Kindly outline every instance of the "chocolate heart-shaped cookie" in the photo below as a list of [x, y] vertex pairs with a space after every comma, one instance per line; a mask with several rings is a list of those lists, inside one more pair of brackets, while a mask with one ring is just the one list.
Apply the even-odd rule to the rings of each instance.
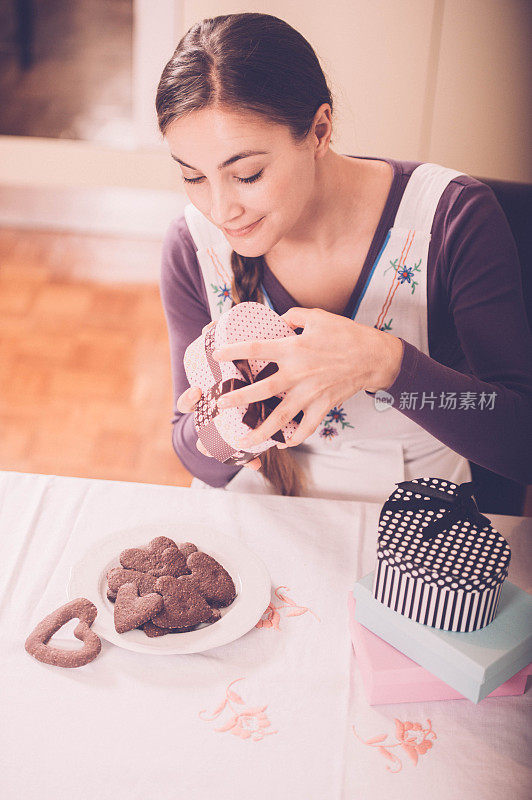
[[190, 576], [184, 575], [180, 580], [195, 587], [208, 603], [223, 607], [229, 605], [236, 598], [236, 591], [234, 583], [228, 572], [213, 558], [205, 553], [198, 551], [190, 554], [187, 559], [187, 567], [192, 571]]
[[167, 634], [172, 633], [172, 629], [155, 626], [151, 620], [148, 620], [139, 627], [143, 630], [148, 637], [153, 638], [163, 636]]
[[[27, 652], [41, 662], [63, 667], [77, 667], [85, 665], [94, 659], [99, 653], [101, 649], [101, 642], [99, 638], [90, 628], [97, 615], [97, 610], [95, 605], [85, 598], [77, 598], [64, 605], [44, 618], [35, 628], [25, 641], [25, 648]], [[73, 618], [79, 618], [79, 623], [74, 630], [74, 636], [83, 642], [83, 647], [77, 650], [68, 650], [48, 645], [49, 640], [62, 626]]]
[[181, 628], [165, 628], [154, 625], [152, 621], [149, 620], [141, 626], [145, 633], [150, 638], [154, 638], [169, 634], [182, 633], [194, 630], [196, 626], [192, 626]]
[[197, 551], [197, 547], [192, 543], [188, 542], [178, 543], [178, 547], [186, 559], [191, 553]]
[[115, 628], [118, 633], [124, 633], [133, 629], [141, 625], [149, 620], [162, 610], [163, 604], [163, 599], [160, 594], [154, 593], [139, 596], [139, 590], [135, 583], [126, 583], [118, 589], [114, 610], [114, 618]]
[[[108, 588], [110, 593], [114, 593], [116, 600], [116, 594], [119, 588], [126, 583], [135, 583], [141, 596], [155, 591], [155, 584], [158, 578], [154, 574], [127, 569], [121, 567], [117, 567], [110, 570], [107, 574]], [[108, 598], [111, 599], [108, 593]]]
[[212, 610], [204, 598], [196, 591], [192, 585], [184, 585], [179, 579], [172, 576], [162, 576], [156, 581], [156, 591], [162, 595], [164, 604], [162, 612], [151, 619], [155, 626], [174, 629], [194, 626], [212, 619]]
[[150, 544], [163, 549], [174, 546], [174, 547], [179, 545], [172, 539], [168, 537], [163, 536], [159, 536], [151, 540]]
[[144, 547], [126, 549], [120, 555], [120, 562], [122, 567], [154, 575], [158, 577], [165, 575], [179, 576], [188, 572], [185, 557], [176, 544], [166, 537], [157, 537]]
[[[171, 633], [182, 633], [191, 631], [197, 629], [196, 625], [180, 628], [165, 628], [154, 625], [152, 621], [150, 620], [140, 626], [149, 638], [159, 637]], [[206, 622], [213, 623], [221, 619], [221, 614], [219, 610], [215, 608], [211, 609], [212, 614], [210, 619]]]

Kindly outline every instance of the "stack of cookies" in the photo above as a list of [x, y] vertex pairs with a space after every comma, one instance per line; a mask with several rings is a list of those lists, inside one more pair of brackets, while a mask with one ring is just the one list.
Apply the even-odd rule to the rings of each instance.
[[120, 567], [111, 568], [107, 574], [107, 597], [114, 605], [114, 621], [117, 632], [122, 633], [138, 628], [143, 629], [149, 638], [172, 633], [188, 632], [203, 624], [216, 622], [221, 616], [219, 609], [230, 605], [236, 597], [235, 585], [229, 573], [212, 557], [201, 551], [191, 542], [178, 543], [167, 537], [161, 536], [152, 540], [148, 545], [124, 550], [119, 557]]

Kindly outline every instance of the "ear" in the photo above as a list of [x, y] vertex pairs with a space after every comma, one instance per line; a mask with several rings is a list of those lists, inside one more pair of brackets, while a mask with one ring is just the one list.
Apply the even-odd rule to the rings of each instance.
[[315, 158], [321, 158], [325, 155], [329, 148], [332, 134], [332, 114], [330, 104], [324, 103], [317, 109], [311, 129], [312, 139], [315, 149]]

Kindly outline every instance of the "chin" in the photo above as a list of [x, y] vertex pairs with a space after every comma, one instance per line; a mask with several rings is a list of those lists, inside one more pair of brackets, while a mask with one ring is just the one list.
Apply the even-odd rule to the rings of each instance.
[[251, 258], [256, 258], [264, 255], [267, 251], [263, 248], [255, 246], [247, 246], [249, 247], [241, 246], [233, 247], [233, 250], [241, 256]]
[[264, 256], [268, 254], [282, 237], [270, 237], [262, 236], [260, 241], [238, 242], [231, 243], [233, 250], [242, 256], [250, 258]]
[[258, 257], [266, 254], [271, 248], [260, 242], [235, 242], [229, 242], [235, 252], [244, 257], [252, 258], [253, 257]]

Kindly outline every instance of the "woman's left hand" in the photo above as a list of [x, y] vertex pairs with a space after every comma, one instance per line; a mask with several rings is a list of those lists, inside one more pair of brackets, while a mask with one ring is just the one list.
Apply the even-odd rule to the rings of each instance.
[[376, 391], [390, 387], [399, 373], [403, 350], [402, 340], [389, 334], [321, 309], [308, 309], [295, 307], [281, 316], [292, 328], [303, 328], [301, 335], [269, 340], [232, 343], [217, 349], [213, 355], [216, 360], [259, 359], [278, 364], [278, 371], [269, 377], [225, 395], [218, 400], [218, 407], [223, 408], [241, 406], [286, 392], [286, 396], [262, 424], [241, 439], [240, 446], [244, 448], [262, 443], [287, 424], [302, 410], [304, 415], [296, 431], [284, 446], [297, 446], [312, 434], [332, 407], [336, 407], [360, 390]]

